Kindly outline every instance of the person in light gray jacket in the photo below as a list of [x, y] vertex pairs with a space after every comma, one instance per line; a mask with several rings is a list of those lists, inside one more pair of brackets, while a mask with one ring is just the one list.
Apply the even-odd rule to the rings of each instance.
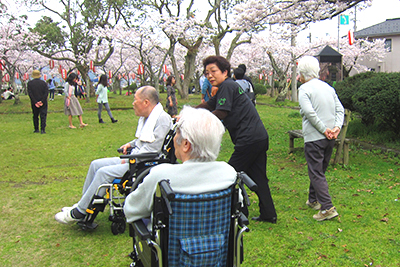
[[303, 84], [299, 89], [299, 98], [300, 112], [303, 118], [302, 127], [305, 145], [304, 149], [308, 167], [308, 172], [310, 181], [308, 201], [305, 203], [310, 207], [320, 212], [312, 217], [318, 221], [331, 219], [339, 215], [333, 205], [326, 180], [325, 173], [329, 163], [334, 145], [343, 124], [344, 114], [344, 109], [334, 89], [326, 83], [318, 79], [319, 75], [319, 63], [316, 58], [309, 56], [305, 56], [298, 62], [298, 68], [300, 75], [300, 80]]

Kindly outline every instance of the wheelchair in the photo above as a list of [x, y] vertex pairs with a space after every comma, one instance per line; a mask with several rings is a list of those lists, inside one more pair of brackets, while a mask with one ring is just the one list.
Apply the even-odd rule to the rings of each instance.
[[[129, 150], [127, 155], [121, 155], [120, 158], [129, 160], [129, 169], [122, 178], [114, 179], [112, 183], [99, 186], [89, 206], [86, 210], [87, 214], [83, 220], [76, 223], [84, 230], [93, 230], [97, 228], [98, 224], [93, 222], [99, 213], [104, 211], [108, 203], [110, 212], [109, 219], [111, 222], [111, 232], [115, 235], [124, 233], [126, 228], [126, 220], [123, 211], [123, 207], [126, 196], [132, 191], [135, 190], [149, 172], [152, 167], [164, 163], [171, 163], [175, 164], [177, 160], [174, 151], [173, 139], [175, 135], [176, 127], [175, 122], [171, 130], [167, 133], [161, 150], [161, 154], [149, 152], [148, 153], [132, 154], [131, 155]], [[106, 190], [106, 194], [102, 196], [98, 193], [102, 190]], [[117, 152], [122, 152], [119, 148]]]
[[[243, 250], [243, 233], [249, 231], [247, 215], [250, 202], [243, 184], [253, 191], [257, 190], [257, 185], [243, 172], [238, 172], [237, 177], [237, 182], [228, 188], [220, 191], [209, 193], [192, 195], [176, 193], [170, 188], [168, 180], [159, 181], [154, 197], [154, 201], [151, 232], [142, 219], [129, 224], [130, 235], [133, 239], [133, 251], [129, 254], [133, 261], [130, 266], [151, 267], [202, 266], [240, 266], [244, 259]], [[239, 194], [243, 195], [240, 201]]]

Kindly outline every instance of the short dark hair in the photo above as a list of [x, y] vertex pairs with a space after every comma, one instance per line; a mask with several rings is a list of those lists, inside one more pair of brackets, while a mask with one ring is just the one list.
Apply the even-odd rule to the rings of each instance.
[[206, 68], [206, 66], [210, 64], [216, 64], [218, 68], [219, 68], [221, 72], [227, 71], [227, 76], [230, 77], [231, 75], [231, 66], [228, 60], [221, 56], [209, 56], [203, 60], [203, 65], [205, 70]]
[[172, 78], [176, 78], [172, 75], [168, 76], [168, 77], [166, 81], [166, 85], [169, 86], [167, 85], [172, 85]]
[[70, 85], [74, 85], [77, 84], [73, 81], [77, 78], [78, 78], [78, 75], [72, 72], [73, 73], [70, 73], [66, 80], [66, 83], [67, 81]]
[[246, 70], [247, 69], [245, 64], [241, 64], [237, 66], [239, 67], [238, 68], [244, 69], [243, 70], [245, 74]]
[[243, 79], [245, 71], [241, 68], [237, 67], [239, 68], [234, 69], [234, 73], [235, 79], [239, 80]]

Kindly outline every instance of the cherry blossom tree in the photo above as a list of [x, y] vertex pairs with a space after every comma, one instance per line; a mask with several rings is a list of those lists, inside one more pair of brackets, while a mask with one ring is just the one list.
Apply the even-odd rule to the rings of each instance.
[[[114, 50], [111, 39], [103, 38], [97, 38], [94, 44], [95, 38], [89, 33], [96, 27], [113, 27], [121, 21], [128, 22], [132, 10], [124, 6], [134, 6], [134, 1], [123, 0], [121, 1], [109, 1], [105, 0], [95, 1], [69, 0], [59, 0], [57, 4], [54, 4], [55, 1], [46, 1], [26, 0], [26, 3], [36, 6], [39, 5], [40, 7], [58, 17], [59, 21], [54, 22], [48, 18], [42, 18], [42, 21], [36, 24], [32, 31], [42, 36], [42, 41], [33, 43], [33, 49], [49, 59], [60, 61], [70, 61], [80, 72], [87, 85], [92, 85], [88, 76], [90, 61], [96, 66], [102, 66], [112, 54]], [[92, 51], [95, 45], [99, 46], [103, 44], [107, 46], [107, 53], [101, 55], [96, 51]], [[49, 22], [53, 27], [49, 30]], [[59, 34], [50, 35], [57, 31]], [[65, 29], [60, 27], [60, 25], [65, 26]], [[47, 45], [50, 40], [51, 46]], [[48, 23], [42, 23], [47, 21]]]

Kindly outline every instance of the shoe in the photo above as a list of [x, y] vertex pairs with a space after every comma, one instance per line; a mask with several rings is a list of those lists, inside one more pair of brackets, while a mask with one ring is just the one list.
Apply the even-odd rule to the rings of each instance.
[[317, 201], [311, 203], [311, 201], [310, 203], [308, 199], [306, 202], [306, 206], [307, 205], [311, 208], [315, 210], [320, 210], [321, 208], [321, 204]]
[[69, 210], [70, 211], [78, 206], [78, 203], [73, 204], [71, 207], [64, 207], [60, 210], [63, 212]]
[[115, 119], [111, 119], [112, 123], [115, 123], [119, 121]]
[[266, 219], [262, 218], [259, 216], [257, 217], [252, 217], [252, 220], [256, 221], [265, 222], [269, 222], [273, 224], [276, 224], [277, 222], [277, 218], [275, 217], [270, 218]]
[[61, 212], [60, 212], [55, 215], [55, 220], [60, 223], [65, 224], [69, 224], [83, 220], [81, 219], [76, 219], [71, 216], [71, 210], [66, 210]]
[[313, 218], [318, 221], [328, 220], [338, 216], [339, 214], [337, 212], [335, 207], [333, 207], [328, 210], [320, 210], [317, 214], [313, 215]]
[[76, 127], [72, 125], [73, 126], [69, 126], [70, 129], [76, 129]]
[[37, 130], [34, 130], [33, 134], [34, 133], [39, 133], [41, 131]]
[[82, 128], [88, 126], [88, 124], [82, 123], [84, 124], [80, 124], [80, 128]]
[[106, 123], [101, 119], [99, 119], [99, 123]]
[[41, 134], [46, 134], [45, 130], [43, 130], [45, 129], [41, 130]]

